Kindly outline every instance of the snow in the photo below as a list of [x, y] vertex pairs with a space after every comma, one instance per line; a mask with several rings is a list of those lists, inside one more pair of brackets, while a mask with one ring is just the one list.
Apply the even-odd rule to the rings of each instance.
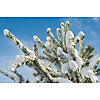
[[74, 51], [75, 58], [76, 57], [80, 56], [79, 55], [79, 51], [78, 53], [77, 49], [73, 49]]
[[10, 66], [10, 70], [14, 72], [15, 71], [16, 71], [17, 66], [16, 62], [11, 62]]
[[48, 28], [47, 31], [47, 33], [51, 32], [51, 28]]
[[46, 60], [47, 61], [43, 62], [44, 67], [48, 67], [51, 63], [50, 61]]
[[41, 79], [41, 75], [38, 75], [34, 78], [38, 81], [42, 80]]
[[50, 48], [50, 43], [49, 42], [45, 42], [45, 46], [48, 48]]
[[83, 61], [81, 57], [79, 56], [77, 56], [76, 59], [76, 61], [78, 65], [79, 71], [82, 66], [83, 64]]
[[69, 68], [69, 63], [64, 63], [61, 67], [61, 72], [64, 73], [68, 73], [68, 71], [70, 67]]
[[14, 72], [18, 66], [19, 64], [21, 67], [22, 63], [23, 61], [24, 63], [24, 56], [23, 55], [19, 56], [21, 55], [16, 55], [16, 60], [10, 62], [10, 70]]
[[64, 24], [62, 21], [60, 25], [61, 27], [65, 25]]
[[19, 79], [16, 75], [9, 72], [1, 67], [0, 68], [0, 73], [1, 71], [4, 75], [8, 75], [9, 78], [14, 78], [15, 82], [19, 83], [20, 80]]
[[98, 62], [100, 61], [100, 55], [96, 55], [98, 56], [94, 56], [94, 57], [90, 62], [89, 67], [93, 69], [94, 69], [94, 67], [97, 63]]
[[86, 35], [81, 31], [80, 31], [78, 35], [78, 36], [80, 39]]
[[36, 74], [38, 74], [36, 70], [34, 69], [32, 69], [31, 75], [33, 76], [34, 72]]
[[37, 77], [33, 76], [32, 75], [33, 79], [33, 83], [37, 83], [36, 82], [41, 80], [41, 76], [39, 75], [35, 76]]
[[50, 37], [48, 36], [47, 35], [46, 39], [49, 43], [50, 40]]
[[4, 30], [4, 35], [7, 36], [9, 32], [9, 30], [5, 29]]
[[79, 42], [80, 38], [78, 36], [74, 38], [76, 39], [74, 40], [75, 42], [76, 44], [78, 40]]
[[73, 40], [74, 39], [74, 35], [72, 31], [68, 31], [66, 34], [66, 44], [68, 49], [72, 48], [75, 44]]
[[61, 72], [64, 73], [68, 73], [69, 68], [70, 70], [75, 71], [76, 71], [78, 67], [78, 66], [76, 62], [72, 60], [69, 60], [69, 62], [65, 63], [61, 66]]
[[36, 42], [37, 42], [38, 37], [36, 35], [33, 37]]
[[75, 61], [71, 60], [69, 62], [70, 69], [73, 71], [76, 71], [78, 67], [77, 63]]
[[60, 31], [60, 28], [57, 28], [57, 32]]
[[19, 64], [20, 65], [21, 65], [20, 61], [18, 64], [18, 61], [14, 60], [16, 61], [11, 61], [10, 64], [10, 70], [14, 72]]
[[96, 75], [94, 74], [93, 70], [92, 70], [88, 67], [84, 67], [86, 68], [82, 68], [81, 73], [83, 80], [85, 77], [90, 78], [93, 83], [97, 83], [95, 82], [98, 81], [98, 79]]
[[70, 40], [68, 39], [73, 39], [74, 37], [74, 35], [72, 31], [68, 31], [66, 34], [66, 41]]
[[64, 57], [67, 57], [65, 58], [70, 59], [70, 57], [68, 53], [67, 55], [64, 51], [63, 53]]
[[81, 30], [78, 35], [79, 36], [76, 36], [74, 41], [75, 41], [76, 44], [78, 42], [76, 41], [81, 41], [81, 40], [85, 35]]
[[66, 24], [69, 24], [71, 22], [67, 21], [66, 20]]
[[56, 81], [60, 83], [71, 83], [73, 82], [69, 80], [64, 78], [58, 77], [59, 78], [54, 78], [55, 83]]
[[58, 55], [62, 55], [63, 53], [63, 51], [61, 47], [58, 47], [57, 49], [57, 53]]
[[61, 36], [61, 32], [60, 28], [57, 28], [56, 32], [57, 31], [58, 40], [60, 40]]
[[90, 77], [92, 82], [95, 83], [96, 83], [97, 80], [98, 82], [98, 79], [96, 75], [91, 74], [91, 76]]
[[68, 59], [69, 58], [70, 58], [68, 54], [64, 52], [63, 51], [61, 47], [58, 47], [57, 50], [57, 55], [63, 55], [64, 57]]
[[19, 56], [21, 55], [16, 55], [16, 63], [22, 63], [24, 60], [24, 56], [23, 55]]
[[29, 57], [31, 57], [34, 61], [35, 57], [34, 52], [32, 51], [31, 50]]

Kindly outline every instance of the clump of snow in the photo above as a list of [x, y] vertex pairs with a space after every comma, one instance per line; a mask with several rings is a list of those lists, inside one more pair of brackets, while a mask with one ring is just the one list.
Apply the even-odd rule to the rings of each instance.
[[51, 32], [51, 28], [48, 28], [47, 31], [47, 33]]
[[44, 67], [48, 67], [51, 63], [51, 62], [47, 60], [48, 61], [46, 61], [43, 63]]
[[64, 24], [62, 21], [60, 25], [61, 27], [65, 25]]
[[9, 33], [9, 30], [8, 29], [4, 29], [4, 34], [6, 37]]
[[73, 39], [74, 37], [74, 35], [72, 31], [68, 31], [66, 34], [66, 40]]
[[35, 77], [37, 81], [40, 81], [41, 79], [41, 75], [39, 75]]
[[41, 76], [39, 75], [35, 76], [31, 76], [33, 77], [33, 83], [36, 83], [38, 80], [38, 83], [41, 79]]
[[69, 62], [70, 69], [73, 71], [76, 71], [78, 67], [77, 63], [75, 61], [71, 60]]
[[98, 63], [96, 62], [100, 62], [100, 55], [96, 55], [98, 56], [94, 56], [94, 57], [90, 62], [89, 67], [92, 69], [94, 69], [94, 66]]
[[75, 57], [78, 57], [79, 55], [79, 54], [78, 50], [74, 48], [73, 50], [74, 52]]
[[86, 68], [82, 68], [81, 73], [83, 80], [85, 77], [90, 78], [93, 83], [96, 83], [98, 80], [97, 76], [94, 74], [93, 70], [92, 70], [88, 67], [84, 67]]
[[80, 39], [86, 35], [81, 31], [80, 31], [78, 35], [78, 36]]
[[24, 56], [23, 55], [19, 56], [21, 55], [16, 55], [16, 63], [22, 63], [24, 60]]
[[36, 70], [34, 69], [32, 69], [31, 75], [33, 76], [34, 72], [36, 74], [38, 74]]
[[68, 49], [73, 47], [75, 44], [73, 40], [74, 39], [74, 35], [72, 31], [68, 31], [66, 34], [66, 41], [67, 47]]
[[31, 50], [29, 57], [31, 57], [34, 61], [35, 57], [34, 52], [32, 51]]
[[67, 73], [70, 67], [69, 68], [69, 63], [64, 63], [61, 67], [61, 72], [63, 73]]
[[75, 42], [75, 43], [81, 39], [77, 36], [76, 35]]
[[66, 73], [68, 73], [68, 70], [76, 71], [78, 67], [77, 63], [75, 61], [71, 60], [68, 61], [70, 62], [64, 63], [61, 67], [61, 72]]
[[19, 83], [20, 80], [19, 79], [16, 75], [11, 73], [7, 71], [1, 67], [0, 68], [0, 72], [4, 74], [5, 76], [6, 74], [9, 78], [13, 78], [15, 81], [15, 82]]
[[14, 72], [15, 71], [16, 71], [17, 66], [16, 62], [11, 62], [10, 66], [10, 70]]
[[61, 32], [60, 28], [58, 28], [56, 29], [58, 38], [59, 40], [61, 37]]
[[32, 38], [37, 42], [38, 37], [36, 35]]
[[58, 47], [57, 50], [57, 55], [63, 55], [64, 57], [68, 59], [69, 58], [70, 58], [68, 54], [64, 52], [63, 51], [61, 47]]
[[48, 49], [50, 47], [50, 43], [49, 42], [45, 42], [45, 45]]
[[46, 39], [49, 43], [50, 40], [50, 37], [48, 36], [47, 35]]
[[63, 53], [63, 51], [61, 47], [58, 47], [57, 49], [57, 53], [58, 55], [62, 55]]
[[67, 21], [66, 20], [66, 24], [69, 24], [71, 22]]
[[83, 64], [83, 59], [79, 56], [77, 56], [76, 59], [76, 61], [78, 65], [79, 71], [82, 66]]
[[56, 82], [63, 83], [71, 83], [73, 82], [69, 80], [64, 78], [58, 77], [59, 78], [54, 78], [55, 83]]
[[24, 56], [22, 54], [21, 56], [17, 55], [16, 58], [17, 59], [11, 62], [10, 63], [10, 70], [14, 72], [18, 66], [21, 66], [24, 61]]
[[78, 35], [79, 36], [76, 36], [75, 40], [74, 40], [76, 44], [78, 42], [76, 41], [81, 41], [81, 40], [85, 35], [81, 30]]
[[60, 28], [57, 28], [57, 32], [60, 31]]

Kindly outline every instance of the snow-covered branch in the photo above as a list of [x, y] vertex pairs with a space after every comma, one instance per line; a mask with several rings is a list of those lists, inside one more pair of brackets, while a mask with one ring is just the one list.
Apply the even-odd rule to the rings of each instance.
[[2, 67], [0, 67], [0, 73], [1, 73], [6, 76], [18, 83], [20, 82], [18, 81], [20, 81], [18, 77], [10, 72], [9, 72]]
[[15, 37], [14, 35], [9, 32], [9, 30], [5, 29], [4, 30], [4, 35], [7, 37], [16, 45], [27, 55], [31, 54], [30, 53], [30, 50], [26, 47], [16, 38]]
[[32, 73], [31, 74], [33, 78], [34, 81], [32, 82], [43, 83], [86, 83], [90, 83], [88, 82], [94, 83], [98, 82], [98, 79], [96, 75], [100, 75], [100, 68], [98, 68], [98, 65], [100, 61], [100, 55], [95, 56], [92, 52], [95, 49], [91, 46], [87, 46], [84, 50], [84, 42], [85, 34], [81, 31], [80, 30], [79, 34], [75, 37], [73, 32], [69, 30], [69, 21], [67, 21], [64, 25], [63, 21], [60, 25], [61, 29], [59, 28], [56, 29], [57, 33], [58, 41], [55, 37], [51, 31], [51, 30], [49, 27], [47, 30], [48, 35], [46, 38], [47, 41], [44, 43], [38, 38], [40, 37], [34, 36], [33, 38], [40, 46], [42, 49], [43, 55], [38, 54], [38, 45], [36, 44], [34, 44], [34, 51], [29, 50], [27, 47], [22, 44], [19, 40], [15, 38], [15, 36], [10, 33], [7, 29], [4, 29], [4, 34], [16, 45], [23, 51], [24, 55], [17, 55], [15, 60], [10, 64], [10, 70], [13, 72], [11, 73], [7, 71], [2, 68], [0, 68], [0, 72], [12, 79], [16, 82], [23, 83], [28, 83], [30, 82], [29, 79], [25, 79], [18, 71], [17, 69], [25, 65], [28, 67], [30, 67], [32, 69]]

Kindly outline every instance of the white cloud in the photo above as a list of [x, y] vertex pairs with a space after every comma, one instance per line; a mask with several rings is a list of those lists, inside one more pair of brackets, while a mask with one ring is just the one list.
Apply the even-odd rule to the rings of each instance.
[[92, 20], [97, 22], [99, 19], [99, 17], [93, 17]]
[[98, 35], [95, 33], [97, 32], [92, 31], [90, 34], [92, 35], [90, 36], [94, 36], [93, 37]]
[[23, 44], [24, 45], [30, 49], [33, 50], [33, 46], [34, 42], [30, 40], [21, 40], [21, 41]]

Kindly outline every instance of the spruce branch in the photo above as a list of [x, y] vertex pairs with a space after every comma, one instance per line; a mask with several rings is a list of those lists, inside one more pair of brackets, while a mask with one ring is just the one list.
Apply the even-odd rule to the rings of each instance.
[[100, 75], [100, 69], [97, 69], [96, 71], [96, 75]]
[[37, 59], [38, 59], [38, 47], [35, 43], [34, 45], [34, 54]]
[[79, 39], [80, 37], [79, 43], [80, 41], [79, 48], [79, 54], [81, 58], [84, 52], [84, 38], [85, 34], [81, 31], [80, 32], [78, 35]]
[[[44, 54], [45, 55], [42, 55], [38, 54], [38, 45], [36, 44], [34, 44], [34, 51], [29, 50], [26, 46], [25, 46], [13, 35], [6, 29], [4, 31], [5, 36], [6, 36], [16, 45], [23, 51], [25, 55], [20, 55], [22, 56], [17, 55], [15, 60], [11, 63], [11, 69], [10, 69], [13, 73], [13, 74], [0, 67], [0, 72], [6, 76], [10, 78], [16, 82], [21, 83], [27, 83], [31, 82], [27, 79], [23, 77], [23, 75], [18, 72], [17, 68], [18, 68], [24, 65], [32, 69], [32, 74], [34, 81], [35, 82], [40, 83], [44, 82], [42, 83], [62, 83], [60, 82], [67, 83], [82, 83], [86, 82], [90, 83], [94, 83], [98, 82], [98, 79], [96, 75], [100, 75], [100, 68], [98, 68], [98, 65], [100, 61], [100, 55], [93, 56], [92, 51], [95, 49], [91, 46], [89, 46], [84, 50], [84, 41], [85, 35], [81, 30], [79, 33], [76, 37], [74, 37], [74, 33], [71, 31], [69, 31], [69, 22], [68, 20], [65, 24], [63, 23], [60, 24], [61, 28], [62, 29], [57, 28], [57, 32], [58, 40], [56, 39], [52, 33], [50, 28], [47, 29], [47, 33], [49, 34], [49, 38], [47, 35], [45, 44], [36, 36], [34, 36], [34, 40], [40, 45]], [[79, 50], [78, 52], [77, 46], [79, 43]]]
[[24, 75], [21, 75], [17, 70], [13, 72], [17, 75], [17, 76], [19, 79], [19, 83], [29, 83], [29, 80], [27, 79], [25, 80], [23, 76]]
[[70, 31], [69, 30], [70, 21], [69, 23], [69, 21], [66, 21], [66, 32]]
[[37, 36], [34, 36], [33, 39], [43, 48], [48, 52], [51, 53], [51, 52], [43, 43]]
[[88, 58], [94, 49], [95, 48], [91, 46], [87, 46], [84, 53], [83, 54], [82, 58]]
[[52, 33], [50, 28], [47, 29], [47, 33], [48, 33], [50, 37], [52, 42], [57, 46], [60, 46], [58, 42]]
[[20, 82], [18, 81], [20, 81], [18, 77], [10, 72], [9, 72], [2, 67], [0, 67], [0, 73], [1, 73], [14, 81], [18, 83]]
[[57, 28], [56, 32], [57, 31], [58, 40], [62, 48], [63, 46], [63, 42], [61, 32], [60, 28]]
[[16, 45], [27, 55], [31, 54], [30, 53], [30, 50], [21, 43], [17, 38], [6, 29], [4, 29], [4, 35], [7, 37]]
[[63, 43], [66, 47], [66, 32], [64, 23], [63, 22], [60, 24], [62, 33], [63, 41]]

